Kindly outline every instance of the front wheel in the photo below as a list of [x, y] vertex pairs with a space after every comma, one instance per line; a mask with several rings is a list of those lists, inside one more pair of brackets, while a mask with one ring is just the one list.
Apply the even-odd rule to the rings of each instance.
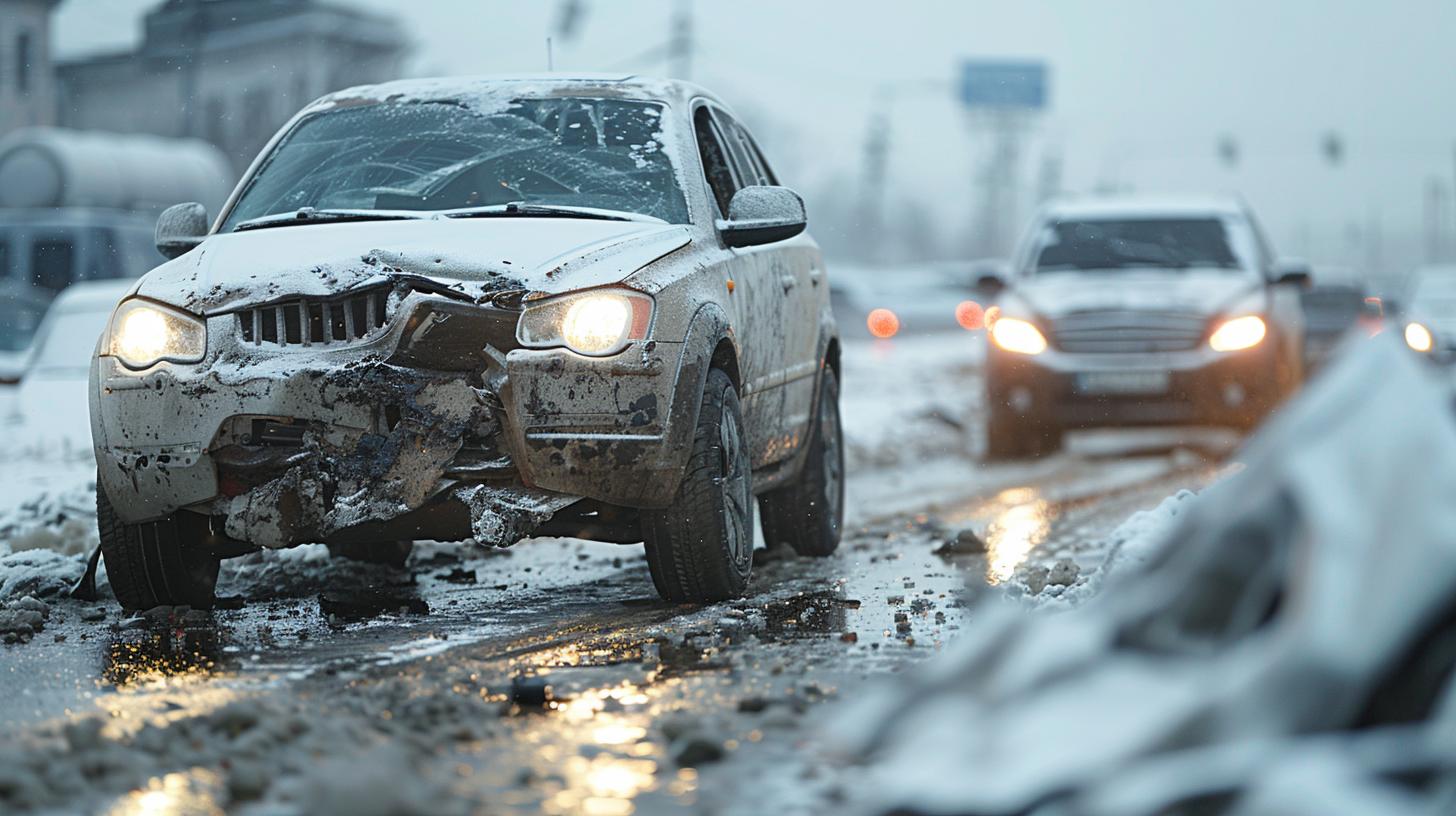
[[112, 591], [123, 609], [143, 611], [159, 606], [188, 606], [207, 609], [213, 605], [220, 560], [206, 545], [208, 518], [182, 511], [161, 520], [139, 524], [126, 524], [118, 518], [103, 485], [97, 480], [97, 520], [101, 551]]
[[751, 470], [749, 452], [736, 389], [726, 373], [715, 369], [709, 371], [696, 425], [688, 467], [672, 503], [664, 509], [642, 511], [646, 554], [654, 585], [663, 599], [675, 602], [708, 603], [742, 596], [747, 585], [752, 564]]
[[770, 547], [785, 542], [800, 556], [826, 557], [836, 550], [840, 540], [844, 509], [844, 482], [843, 441], [839, 415], [837, 377], [832, 369], [826, 368], [823, 372], [814, 426], [802, 471], [794, 482], [766, 493], [760, 499], [760, 517], [765, 540]]
[[992, 402], [987, 409], [985, 459], [992, 461], [1007, 461], [1034, 457], [1056, 453], [1062, 448], [1064, 440], [1062, 428], [1048, 423], [1038, 423], [1031, 419], [1014, 413], [1010, 407]]

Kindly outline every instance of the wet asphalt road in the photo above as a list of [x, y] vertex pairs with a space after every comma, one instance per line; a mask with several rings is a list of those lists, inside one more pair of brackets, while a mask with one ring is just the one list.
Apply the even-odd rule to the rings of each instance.
[[[974, 405], [951, 424], [964, 439], [942, 446], [946, 455], [852, 469], [849, 530], [838, 554], [818, 561], [760, 550], [749, 597], [706, 608], [667, 605], [655, 599], [640, 548], [548, 539], [493, 553], [456, 545], [421, 545], [404, 571], [327, 560], [314, 548], [226, 563], [220, 594], [237, 598], [240, 608], [127, 621], [108, 607], [59, 600], [36, 640], [0, 653], [0, 726], [18, 740], [52, 747], [55, 762], [77, 761], [86, 784], [38, 798], [41, 811], [129, 813], [370, 811], [527, 813], [826, 812], [846, 805], [838, 777], [817, 758], [816, 735], [837, 701], [935, 654], [966, 622], [969, 592], [1027, 590], [1016, 578], [1038, 563], [1066, 560], [1091, 570], [1100, 554], [1093, 544], [1130, 514], [1184, 488], [1198, 489], [1216, 479], [1234, 440], [1222, 434], [1092, 434], [1074, 438], [1068, 451], [1039, 462], [997, 466], [976, 463]], [[934, 552], [965, 527], [985, 538], [987, 554], [951, 557]], [[254, 720], [283, 729], [260, 748]], [[77, 741], [72, 734], [83, 720], [100, 730]]]

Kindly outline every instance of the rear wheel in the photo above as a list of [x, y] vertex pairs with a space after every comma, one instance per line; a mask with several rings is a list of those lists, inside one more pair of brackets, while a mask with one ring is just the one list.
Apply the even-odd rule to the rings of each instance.
[[665, 601], [704, 603], [740, 597], [747, 585], [752, 563], [751, 474], [749, 452], [736, 390], [726, 373], [713, 368], [709, 373], [699, 412], [688, 466], [673, 502], [666, 509], [642, 511], [646, 554], [654, 584]]
[[206, 545], [208, 518], [182, 511], [162, 520], [138, 524], [126, 524], [118, 518], [104, 489], [98, 479], [97, 490], [97, 521], [102, 555], [112, 590], [123, 609], [144, 610], [159, 606], [185, 605], [197, 608], [208, 608], [213, 604], [220, 560]]
[[802, 471], [794, 482], [764, 494], [760, 499], [760, 516], [765, 541], [770, 546], [786, 543], [800, 556], [824, 557], [833, 553], [839, 544], [844, 511], [843, 444], [838, 405], [837, 379], [833, 370], [826, 367], [823, 373], [814, 426]]

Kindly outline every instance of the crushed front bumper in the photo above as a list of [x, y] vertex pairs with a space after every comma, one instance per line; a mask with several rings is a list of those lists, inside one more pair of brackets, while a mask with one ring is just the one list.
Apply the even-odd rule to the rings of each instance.
[[484, 307], [412, 291], [391, 300], [391, 319], [376, 335], [353, 342], [301, 347], [251, 342], [242, 336], [238, 314], [209, 316], [207, 358], [197, 365], [158, 364], [140, 373], [129, 370], [111, 356], [95, 360], [91, 392], [93, 433], [100, 483], [124, 522], [153, 520], [184, 509], [222, 518], [228, 537], [258, 547], [367, 537], [474, 539], [486, 545], [508, 545], [529, 534], [559, 510], [584, 498], [634, 506], [672, 497], [686, 457], [670, 449], [669, 416], [680, 366], [680, 344], [642, 344], [609, 359], [591, 360], [567, 352], [514, 349], [514, 324]]
[[1007, 406], [1014, 413], [1065, 428], [1150, 425], [1199, 424], [1247, 427], [1255, 424], [1277, 404], [1280, 394], [1273, 344], [1266, 343], [1252, 349], [1226, 353], [1204, 348], [1178, 352], [1127, 354], [1097, 353], [1072, 354], [1054, 349], [1032, 356], [1012, 353], [990, 346], [986, 362], [987, 399], [993, 404]]

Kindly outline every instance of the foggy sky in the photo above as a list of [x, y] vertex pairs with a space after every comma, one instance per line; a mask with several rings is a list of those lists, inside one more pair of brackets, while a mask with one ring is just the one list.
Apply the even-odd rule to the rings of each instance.
[[[978, 144], [951, 96], [951, 80], [962, 57], [1044, 58], [1052, 67], [1052, 101], [1025, 159], [1028, 182], [1048, 150], [1062, 158], [1064, 188], [1078, 192], [1109, 184], [1156, 190], [1241, 192], [1256, 206], [1281, 251], [1359, 267], [1376, 258], [1364, 232], [1372, 222], [1381, 224], [1380, 261], [1391, 268], [1415, 263], [1423, 251], [1423, 205], [1427, 181], [1437, 175], [1449, 189], [1456, 171], [1456, 3], [1449, 0], [1021, 0], [882, 3], [865, 0], [696, 0], [697, 56], [693, 78], [723, 95], [761, 134], [787, 183], [811, 192], [858, 181], [867, 117], [883, 86], [895, 89], [890, 201], [913, 197], [941, 208], [945, 229], [968, 223]], [[558, 2], [507, 0], [356, 0], [358, 5], [401, 15], [417, 48], [410, 73], [488, 73], [545, 69], [545, 40], [557, 18]], [[667, 66], [629, 60], [666, 39], [676, 0], [586, 0], [587, 14], [575, 41], [554, 43], [557, 70], [629, 70], [662, 74]], [[139, 14], [158, 0], [66, 0], [57, 16], [56, 47], [61, 57], [125, 47], [138, 39]], [[1347, 148], [1343, 165], [1330, 167], [1318, 147], [1328, 131], [1339, 132]], [[1219, 163], [1215, 147], [1223, 133], [1239, 140], [1242, 161], [1232, 171]]]

